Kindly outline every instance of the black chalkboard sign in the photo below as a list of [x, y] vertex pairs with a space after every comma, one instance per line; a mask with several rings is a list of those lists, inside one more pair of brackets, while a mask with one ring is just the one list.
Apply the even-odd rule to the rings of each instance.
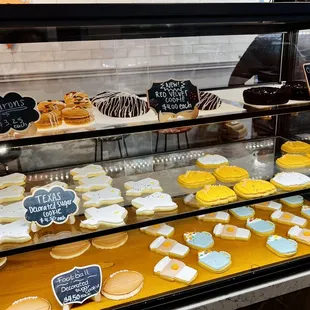
[[310, 63], [306, 63], [308, 64], [304, 64], [303, 67], [306, 80], [308, 88], [309, 94], [310, 94]]
[[195, 106], [199, 101], [199, 91], [197, 87], [192, 84], [190, 80], [183, 80], [183, 81], [171, 79], [166, 81], [157, 83], [154, 82], [151, 88], [147, 91], [148, 97], [148, 101], [151, 107], [156, 110], [157, 113], [172, 113], [176, 114], [183, 111], [187, 111], [194, 110]]
[[33, 98], [29, 97], [23, 97], [19, 94], [15, 92], [11, 92], [2, 97], [0, 95], [0, 134], [6, 133], [12, 129], [16, 131], [23, 131], [27, 129], [32, 122], [39, 120], [40, 116], [39, 112], [35, 109], [36, 107], [36, 102]]
[[53, 223], [60, 224], [65, 223], [68, 219], [70, 215], [74, 215], [78, 211], [78, 207], [76, 203], [76, 194], [73, 190], [65, 189], [59, 186], [54, 186], [49, 189], [40, 188], [35, 191], [32, 196], [27, 196], [23, 201], [23, 207], [27, 210], [25, 216], [26, 220], [30, 222], [35, 222], [38, 226], [43, 227], [49, 226]]
[[66, 272], [56, 275], [51, 281], [53, 292], [58, 302], [61, 306], [66, 305], [78, 303], [78, 304], [82, 304], [86, 300], [99, 294], [100, 294], [102, 283], [102, 273], [100, 265], [90, 265], [83, 267], [76, 267]]

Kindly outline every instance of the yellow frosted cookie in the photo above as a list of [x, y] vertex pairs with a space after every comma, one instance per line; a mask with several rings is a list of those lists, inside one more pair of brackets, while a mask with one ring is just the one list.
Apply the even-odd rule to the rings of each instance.
[[310, 166], [310, 158], [304, 155], [296, 154], [286, 154], [276, 160], [276, 164], [280, 167], [284, 169], [292, 169], [308, 167]]
[[237, 199], [236, 193], [228, 187], [227, 186], [219, 185], [210, 185], [206, 186], [201, 190], [196, 193], [196, 200], [204, 206], [212, 206], [219, 205], [231, 202], [238, 200]]
[[215, 184], [216, 180], [214, 176], [210, 173], [205, 171], [188, 171], [184, 174], [181, 174], [177, 179], [178, 183], [184, 187], [189, 188], [197, 188], [202, 187], [209, 184]]
[[244, 179], [249, 178], [249, 176], [248, 172], [244, 169], [240, 167], [234, 166], [220, 166], [214, 171], [214, 175], [220, 182], [227, 183], [231, 183], [238, 182]]
[[184, 204], [194, 208], [198, 208], [199, 209], [205, 207], [202, 204], [197, 201], [195, 194], [191, 194], [193, 193], [186, 195], [183, 199]]
[[229, 165], [229, 161], [225, 157], [220, 155], [215, 155], [207, 154], [197, 159], [196, 164], [198, 167], [208, 169], [213, 169], [223, 165]]
[[264, 180], [258, 180], [249, 179], [241, 181], [234, 186], [234, 190], [237, 194], [239, 196], [243, 198], [254, 198], [267, 196], [272, 194], [276, 192], [277, 191], [275, 186], [269, 182]]
[[310, 152], [310, 145], [307, 143], [300, 141], [286, 141], [281, 147], [281, 149], [283, 152], [295, 154], [305, 154]]
[[269, 181], [273, 184], [278, 188], [285, 191], [300, 190], [310, 187], [310, 178], [307, 176], [303, 174], [296, 172], [280, 172], [282, 173], [278, 173]]

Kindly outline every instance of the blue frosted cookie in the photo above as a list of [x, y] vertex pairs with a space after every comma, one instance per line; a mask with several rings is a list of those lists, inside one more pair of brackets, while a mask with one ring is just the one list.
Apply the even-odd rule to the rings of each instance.
[[289, 257], [295, 255], [297, 251], [298, 246], [296, 241], [279, 236], [275, 235], [271, 235], [273, 236], [269, 236], [266, 243], [266, 247], [275, 254], [281, 257]]
[[219, 252], [215, 251], [206, 251], [202, 252], [198, 252], [198, 264], [202, 267], [210, 271], [217, 273], [221, 273], [226, 271], [230, 268], [231, 264], [231, 256], [229, 253], [222, 251]]
[[285, 205], [292, 208], [297, 208], [303, 205], [304, 201], [303, 197], [299, 195], [294, 195], [296, 196], [292, 196], [280, 199], [280, 202]]
[[243, 206], [243, 207], [234, 208], [229, 210], [230, 213], [236, 218], [240, 220], [246, 220], [255, 216], [255, 212], [253, 208], [247, 206]]
[[205, 250], [209, 249], [214, 246], [214, 241], [212, 235], [208, 232], [202, 231], [204, 232], [190, 232], [184, 233], [184, 239], [187, 245], [192, 248], [199, 250]]
[[248, 228], [252, 232], [257, 235], [260, 236], [268, 236], [274, 234], [275, 230], [275, 224], [270, 221], [263, 220], [258, 218], [254, 219], [248, 219], [246, 224], [246, 228]]

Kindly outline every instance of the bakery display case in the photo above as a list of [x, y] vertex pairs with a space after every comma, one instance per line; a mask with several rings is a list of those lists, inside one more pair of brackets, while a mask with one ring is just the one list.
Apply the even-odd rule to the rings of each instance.
[[0, 160], [0, 285], [1, 309], [161, 309], [197, 309], [212, 298], [264, 284], [271, 280], [285, 281], [285, 277], [310, 270], [310, 238], [310, 153], [308, 117], [309, 98], [306, 51], [310, 4], [244, 4], [240, 3], [210, 4], [126, 4], [1, 6], [0, 15], [0, 71]]

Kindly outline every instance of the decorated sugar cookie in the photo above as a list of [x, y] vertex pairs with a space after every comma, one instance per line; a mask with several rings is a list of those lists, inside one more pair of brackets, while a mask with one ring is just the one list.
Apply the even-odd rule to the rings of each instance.
[[196, 200], [204, 206], [210, 207], [236, 201], [237, 199], [236, 193], [228, 187], [227, 186], [219, 185], [207, 185], [201, 190], [196, 193]]
[[241, 181], [234, 186], [234, 190], [238, 196], [247, 199], [253, 198], [264, 197], [272, 194], [276, 192], [277, 191], [275, 186], [269, 182], [264, 180], [248, 179]]
[[171, 237], [174, 233], [175, 230], [174, 227], [172, 227], [164, 223], [160, 223], [162, 224], [158, 224], [150, 226], [140, 228], [140, 231], [143, 232], [148, 235], [155, 236]]
[[82, 168], [75, 168], [71, 170], [70, 171], [71, 176], [72, 174], [74, 180], [77, 180], [88, 177], [93, 177], [101, 175], [105, 175], [106, 173], [103, 169], [103, 167], [99, 165], [90, 164]]
[[127, 216], [128, 212], [126, 209], [116, 204], [105, 207], [99, 208], [90, 208], [85, 210], [85, 214], [86, 220], [80, 222], [80, 226], [84, 228], [95, 229], [99, 228], [99, 226], [104, 225], [111, 227], [115, 227], [125, 225], [124, 221]]
[[136, 212], [137, 215], [152, 215], [156, 212], [163, 212], [177, 210], [178, 206], [174, 201], [173, 203], [171, 196], [167, 194], [163, 193], [155, 193], [143, 198], [139, 197], [132, 200], [132, 205], [137, 209]]
[[310, 219], [310, 207], [307, 205], [303, 205], [301, 209], [301, 215], [302, 215], [308, 219]]
[[295, 255], [297, 251], [298, 246], [296, 241], [279, 236], [275, 235], [271, 235], [273, 236], [269, 236], [266, 243], [266, 247], [272, 252], [277, 255], [281, 257], [289, 257]]
[[178, 183], [182, 186], [188, 188], [197, 188], [202, 187], [209, 184], [215, 184], [216, 180], [214, 176], [210, 173], [205, 171], [188, 171], [184, 174], [181, 174], [177, 179]]
[[125, 183], [124, 186], [126, 190], [126, 195], [129, 196], [139, 196], [143, 194], [149, 194], [157, 192], [162, 192], [163, 190], [160, 185], [158, 180], [157, 180], [150, 178], [146, 178], [138, 181], [130, 181]]
[[310, 146], [308, 143], [300, 141], [288, 141], [283, 144], [282, 143], [281, 150], [284, 152], [294, 154], [305, 154], [310, 152]]
[[241, 180], [249, 178], [249, 174], [248, 174], [247, 170], [244, 169], [240, 167], [234, 166], [220, 166], [214, 171], [214, 175], [220, 182], [227, 183], [233, 183], [241, 181]]
[[198, 264], [209, 271], [216, 273], [222, 273], [226, 271], [230, 268], [231, 264], [231, 255], [228, 253], [223, 251], [217, 252], [219, 251], [204, 251], [198, 253]]
[[18, 173], [15, 173], [1, 177], [0, 178], [0, 189], [2, 189], [6, 187], [15, 185], [16, 186], [20, 186], [25, 184], [26, 177], [24, 174]]
[[121, 196], [121, 192], [118, 188], [108, 187], [98, 191], [84, 193], [81, 198], [85, 201], [83, 205], [85, 207], [98, 207], [103, 205], [107, 205], [115, 203], [119, 203], [124, 201], [123, 197]]
[[310, 230], [305, 228], [300, 228], [299, 226], [295, 226], [291, 228], [290, 228], [288, 232], [288, 237], [298, 242], [308, 245], [310, 245]]
[[7, 224], [0, 224], [0, 244], [5, 243], [23, 243], [28, 241], [32, 239], [29, 233], [30, 231], [30, 223], [29, 223], [23, 219]]
[[30, 296], [32, 297], [27, 297], [20, 299], [16, 301], [8, 308], [5, 310], [52, 310], [52, 307], [50, 303], [46, 300], [42, 298], [35, 296]]
[[269, 221], [266, 221], [258, 218], [252, 219], [247, 219], [246, 228], [247, 228], [252, 232], [257, 235], [262, 237], [267, 236], [274, 234], [275, 230], [275, 224]]
[[282, 198], [281, 197], [280, 202], [286, 206], [290, 207], [291, 208], [297, 208], [302, 206], [304, 202], [304, 201], [303, 197], [299, 195], [294, 195], [296, 196], [285, 197], [287, 198]]
[[170, 257], [166, 256], [159, 261], [154, 268], [154, 273], [160, 276], [160, 277], [169, 281], [174, 281], [189, 285], [192, 281], [194, 281], [197, 276], [198, 272], [194, 269], [185, 265], [186, 264], [178, 260], [169, 258]]
[[191, 207], [196, 208], [203, 208], [203, 205], [197, 201], [196, 196], [196, 195], [191, 193], [191, 194], [186, 195], [183, 199], [184, 204], [185, 204]]
[[42, 186], [38, 186], [31, 188], [31, 194], [32, 194], [39, 188], [43, 188], [47, 190], [48, 190], [52, 187], [55, 186], [59, 186], [65, 188], [63, 189], [67, 189], [68, 187], [68, 185], [64, 182], [59, 181], [56, 181], [52, 182], [48, 184]]
[[301, 217], [300, 217], [288, 212], [284, 212], [279, 210], [280, 211], [276, 211], [271, 214], [271, 220], [273, 221], [284, 225], [293, 226], [297, 225], [301, 227], [305, 227], [307, 224], [307, 220]]
[[23, 206], [23, 205], [22, 201], [18, 201], [5, 206], [0, 205], [0, 223], [8, 223], [16, 221], [24, 218], [25, 216], [26, 210]]
[[150, 250], [159, 254], [163, 255], [167, 255], [171, 257], [182, 258], [186, 256], [189, 252], [190, 251], [189, 247], [186, 246], [172, 239], [166, 239], [165, 237], [161, 236], [157, 238], [150, 244]]
[[224, 225], [220, 223], [214, 227], [213, 234], [217, 237], [224, 239], [235, 240], [243, 240], [247, 241], [251, 238], [251, 234], [250, 230], [242, 228], [232, 225]]
[[88, 177], [79, 179], [79, 183], [80, 185], [76, 187], [76, 191], [79, 192], [86, 192], [94, 190], [98, 190], [106, 188], [110, 186], [112, 182], [112, 178], [108, 176], [104, 175], [100, 175], [96, 177]]
[[220, 155], [215, 155], [207, 154], [197, 159], [196, 164], [198, 167], [208, 169], [213, 169], [223, 165], [229, 165], [229, 161], [225, 157]]
[[308, 167], [310, 166], [310, 158], [304, 155], [296, 154], [286, 154], [276, 160], [276, 163], [280, 168], [285, 169], [296, 169]]
[[285, 191], [300, 190], [310, 187], [310, 178], [307, 176], [301, 173], [295, 172], [280, 172], [282, 173], [278, 173], [269, 181], [273, 184], [278, 188]]
[[192, 248], [195, 249], [200, 250], [200, 251], [209, 249], [213, 247], [214, 243], [214, 241], [211, 234], [208, 232], [204, 231], [202, 232], [192, 232], [184, 233], [184, 239], [187, 245]]
[[23, 187], [19, 186], [13, 185], [0, 190], [0, 203], [9, 202], [19, 201], [23, 199], [25, 190]]
[[242, 207], [234, 208], [229, 210], [230, 213], [236, 218], [240, 220], [248, 220], [246, 219], [250, 218], [254, 217], [255, 213], [254, 209], [250, 207], [244, 206]]
[[272, 211], [281, 210], [282, 206], [281, 204], [274, 201], [270, 201], [266, 202], [258, 203], [251, 206], [254, 207], [257, 209], [268, 211]]
[[208, 214], [198, 215], [197, 218], [199, 220], [207, 222], [225, 223], [228, 223], [230, 219], [230, 216], [228, 212], [223, 211], [219, 211], [217, 212], [210, 213]]

